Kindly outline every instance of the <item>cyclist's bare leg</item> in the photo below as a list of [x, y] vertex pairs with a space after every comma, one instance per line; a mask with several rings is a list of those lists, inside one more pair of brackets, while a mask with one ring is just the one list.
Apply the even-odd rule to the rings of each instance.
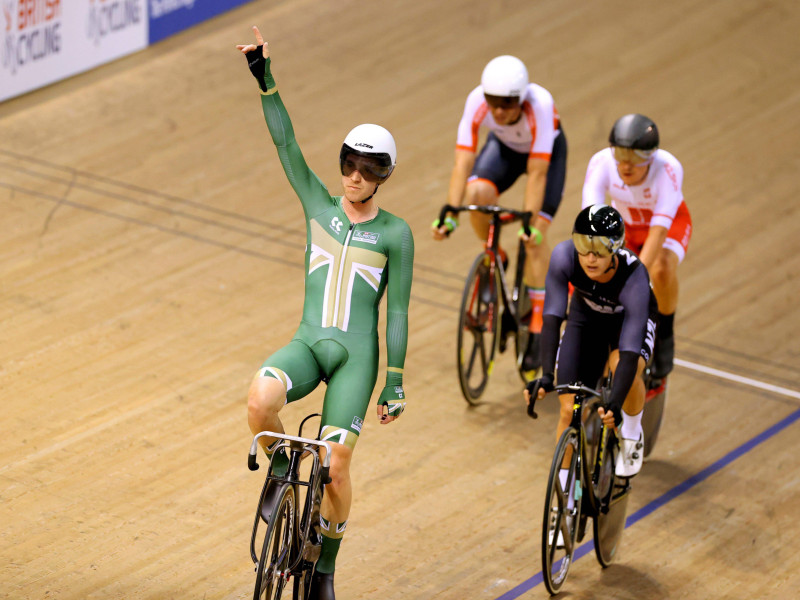
[[[262, 431], [272, 431], [278, 433], [284, 433], [284, 429], [278, 414], [286, 402], [286, 388], [281, 381], [272, 377], [257, 376], [253, 380], [250, 387], [248, 397], [248, 425], [254, 435]], [[264, 437], [259, 438], [260, 445], [265, 448], [278, 438]]]
[[[465, 192], [465, 204], [483, 205], [483, 206], [496, 204], [498, 197], [497, 189], [491, 182], [481, 179], [477, 179], [468, 182]], [[490, 216], [479, 212], [473, 211], [470, 215], [471, 224], [478, 238], [483, 241], [487, 241], [491, 218]]]
[[[565, 429], [570, 426], [572, 419], [575, 396], [571, 394], [564, 394], [559, 395], [560, 409], [557, 427], [556, 444]], [[572, 448], [568, 447], [562, 464], [562, 468], [568, 468], [572, 453]]]
[[330, 474], [331, 482], [325, 485], [325, 491], [320, 509], [320, 514], [322, 518], [322, 544], [320, 556], [316, 566], [315, 581], [312, 585], [312, 590], [317, 586], [323, 587], [327, 586], [331, 593], [320, 597], [332, 597], [333, 584], [332, 575], [335, 569], [335, 562], [345, 529], [350, 510], [352, 499], [352, 489], [349, 469], [353, 451], [350, 447], [336, 443], [331, 443], [332, 452]]
[[325, 486], [325, 490], [320, 511], [322, 516], [331, 523], [343, 523], [348, 520], [352, 499], [352, 488], [350, 476], [350, 466], [353, 449], [342, 444], [331, 443], [332, 451], [330, 474], [331, 482]]
[[526, 244], [526, 252], [527, 258], [525, 268], [525, 282], [528, 287], [540, 289], [545, 288], [545, 280], [549, 263], [551, 250], [547, 242], [546, 233], [551, 223], [547, 220], [538, 215], [532, 224], [532, 226], [541, 232], [543, 238], [541, 244]]
[[661, 314], [669, 315], [674, 313], [677, 307], [679, 286], [678, 283], [677, 271], [679, 263], [679, 258], [672, 250], [662, 247], [659, 251], [654, 263], [650, 269], [650, 275], [652, 282], [655, 295], [658, 302], [659, 310]]

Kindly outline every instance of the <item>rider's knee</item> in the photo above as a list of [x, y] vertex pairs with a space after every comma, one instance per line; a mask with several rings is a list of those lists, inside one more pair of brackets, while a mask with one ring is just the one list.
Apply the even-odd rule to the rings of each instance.
[[286, 391], [282, 383], [276, 379], [269, 377], [256, 377], [251, 384], [248, 395], [248, 415], [251, 419], [260, 420], [277, 414], [285, 403]]
[[465, 193], [465, 197], [467, 204], [489, 205], [496, 202], [498, 195], [497, 189], [493, 183], [487, 180], [480, 179], [469, 180]]
[[672, 252], [662, 248], [658, 254], [650, 270], [650, 276], [654, 286], [664, 286], [675, 279], [676, 273], [677, 261], [671, 256]]
[[352, 451], [349, 447], [338, 444], [332, 444], [332, 454], [329, 474], [331, 481], [326, 487], [326, 493], [330, 494], [334, 497], [338, 496], [341, 489], [349, 478], [349, 468]]

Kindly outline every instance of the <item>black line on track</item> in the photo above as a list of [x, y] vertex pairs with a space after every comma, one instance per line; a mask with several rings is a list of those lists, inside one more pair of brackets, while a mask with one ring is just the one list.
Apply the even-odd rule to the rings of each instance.
[[[86, 171], [78, 170], [41, 159], [1, 149], [0, 153], [22, 161], [36, 164], [121, 188], [164, 199], [168, 201], [194, 207], [218, 215], [279, 230], [294, 235], [306, 235], [296, 229], [210, 206], [136, 185], [122, 182]], [[142, 226], [257, 258], [296, 268], [304, 268], [295, 261], [290, 261], [257, 251], [250, 250], [201, 236], [168, 228], [142, 220], [49, 195], [0, 182], [0, 187], [29, 194], [51, 201]], [[234, 226], [216, 222], [206, 218], [174, 210], [111, 192], [72, 182], [43, 174], [24, 170], [32, 176], [86, 190], [106, 197], [136, 204], [172, 215], [181, 216], [205, 224], [241, 234], [287, 245], [285, 241]], [[766, 364], [793, 372], [800, 372], [798, 368], [760, 358], [738, 351], [678, 335], [679, 340], [708, 348], [725, 355], [745, 359], [756, 364]], [[461, 282], [464, 276], [432, 266], [415, 263], [414, 268]], [[412, 295], [414, 301], [454, 313], [459, 312], [455, 306]], [[444, 290], [461, 293], [461, 286], [456, 287], [415, 276], [415, 281]], [[723, 367], [733, 371], [737, 370], [735, 366], [723, 362]], [[762, 375], [769, 380], [775, 380], [775, 375]], [[797, 383], [782, 378], [789, 386]]]

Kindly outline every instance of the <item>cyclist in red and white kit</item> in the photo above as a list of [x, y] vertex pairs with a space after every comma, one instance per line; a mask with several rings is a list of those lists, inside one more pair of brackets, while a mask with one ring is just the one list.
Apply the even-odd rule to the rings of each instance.
[[[530, 82], [525, 64], [516, 57], [505, 55], [494, 58], [485, 66], [480, 84], [468, 95], [458, 129], [455, 162], [449, 185], [447, 203], [454, 206], [466, 204], [488, 205], [497, 204], [499, 195], [511, 187], [520, 175], [527, 174], [524, 197], [524, 208], [535, 215], [530, 236], [521, 234], [526, 243], [527, 254], [525, 278], [532, 307], [529, 342], [522, 364], [524, 371], [535, 371], [539, 366], [539, 341], [542, 325], [542, 311], [544, 304], [544, 286], [550, 254], [545, 235], [562, 199], [566, 171], [567, 143], [552, 95], [545, 88]], [[477, 212], [470, 212], [471, 224], [478, 237], [485, 242], [488, 235], [490, 216]], [[441, 227], [432, 226], [434, 239], [442, 240], [459, 225], [455, 215], [448, 215]], [[485, 143], [478, 153], [478, 134], [483, 127], [489, 130]]]
[[590, 161], [584, 182], [582, 207], [606, 203], [606, 193], [625, 221], [625, 245], [637, 254], [649, 272], [658, 305], [658, 326], [652, 373], [655, 378], [663, 378], [673, 369], [674, 341], [673, 326], [678, 297], [677, 268], [685, 256], [691, 236], [692, 228], [691, 218], [682, 193], [683, 167], [672, 154], [659, 148], [659, 135], [655, 122], [642, 114], [629, 114], [617, 119], [609, 136], [610, 147], [595, 154]]

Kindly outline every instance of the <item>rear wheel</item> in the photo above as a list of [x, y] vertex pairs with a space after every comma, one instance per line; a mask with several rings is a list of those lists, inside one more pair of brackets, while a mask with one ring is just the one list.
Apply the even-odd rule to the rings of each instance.
[[476, 259], [469, 272], [462, 297], [457, 338], [457, 362], [460, 384], [465, 399], [471, 404], [475, 404], [484, 391], [493, 368], [498, 336], [500, 306], [499, 289], [499, 272], [489, 254], [481, 254]]
[[602, 445], [595, 465], [592, 485], [597, 509], [593, 524], [594, 547], [597, 560], [604, 568], [610, 565], [613, 561], [617, 552], [625, 526], [630, 488], [629, 479], [615, 477], [615, 466], [618, 449], [616, 438], [604, 430], [603, 435], [607, 438]]
[[[542, 530], [542, 567], [545, 585], [551, 594], [557, 594], [566, 579], [572, 561], [576, 543], [576, 536], [580, 518], [582, 489], [580, 478], [579, 433], [571, 427], [565, 430], [560, 438], [554, 454], [549, 476], [545, 501]], [[560, 473], [563, 464], [569, 464], [566, 486], [562, 488]], [[569, 507], [571, 494], [573, 499], [572, 508]]]
[[[642, 422], [644, 441], [644, 458], [648, 458], [656, 443], [663, 418], [667, 396], [667, 378], [662, 380], [648, 384]], [[650, 384], [655, 384], [652, 388]]]
[[291, 485], [286, 484], [281, 490], [273, 512], [270, 518], [260, 557], [257, 566], [257, 574], [254, 593], [254, 600], [277, 600], [281, 598], [290, 574], [289, 570], [294, 553], [293, 548], [296, 542], [294, 531], [295, 523], [296, 501], [294, 490]]

